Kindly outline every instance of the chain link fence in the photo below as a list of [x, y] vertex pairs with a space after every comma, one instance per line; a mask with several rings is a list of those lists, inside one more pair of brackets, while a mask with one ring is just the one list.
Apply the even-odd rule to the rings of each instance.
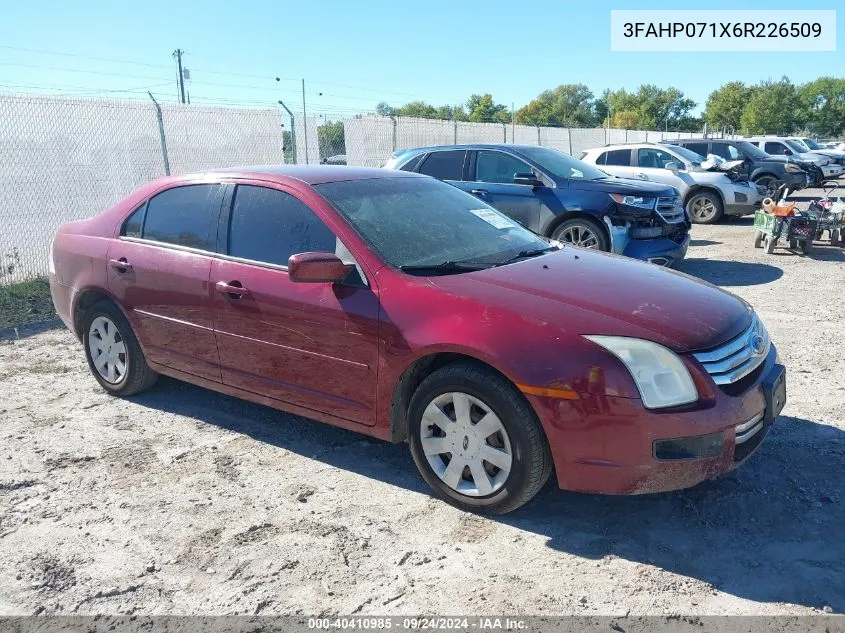
[[276, 108], [261, 109], [171, 104], [139, 101], [0, 94], [0, 286], [47, 274], [48, 250], [53, 235], [61, 224], [97, 214], [120, 200], [141, 184], [165, 175], [202, 171], [215, 168], [263, 164], [339, 164], [380, 167], [394, 151], [414, 147], [463, 143], [515, 143], [548, 146], [578, 157], [586, 149], [610, 143], [650, 141], [694, 136], [688, 133], [602, 129], [549, 128], [518, 125], [362, 115], [334, 121], [288, 113]]

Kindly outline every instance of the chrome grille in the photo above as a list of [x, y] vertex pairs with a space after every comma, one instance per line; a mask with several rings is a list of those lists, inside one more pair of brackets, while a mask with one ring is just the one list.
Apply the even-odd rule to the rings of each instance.
[[666, 222], [674, 223], [684, 221], [685, 215], [682, 200], [678, 197], [658, 197], [656, 205], [656, 210]]
[[712, 350], [692, 354], [711, 376], [717, 385], [728, 385], [738, 381], [752, 372], [763, 363], [769, 351], [771, 343], [768, 333], [759, 318], [754, 313], [751, 325], [741, 334], [730, 341]]

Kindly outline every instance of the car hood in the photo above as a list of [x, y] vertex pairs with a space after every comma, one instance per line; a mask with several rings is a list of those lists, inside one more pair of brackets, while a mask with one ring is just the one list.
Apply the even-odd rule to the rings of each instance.
[[630, 195], [638, 195], [671, 197], [678, 194], [673, 188], [664, 184], [646, 181], [614, 177], [610, 177], [602, 180], [571, 180], [570, 188], [579, 190], [594, 191], [600, 191]]
[[504, 306], [522, 315], [544, 323], [552, 323], [572, 334], [597, 334], [633, 337], [654, 341], [680, 352], [708, 349], [721, 344], [741, 333], [750, 324], [751, 308], [739, 298], [699, 279], [650, 264], [618, 256], [567, 246], [559, 251], [509, 265], [463, 274], [432, 278], [432, 282], [448, 292], [491, 305]]

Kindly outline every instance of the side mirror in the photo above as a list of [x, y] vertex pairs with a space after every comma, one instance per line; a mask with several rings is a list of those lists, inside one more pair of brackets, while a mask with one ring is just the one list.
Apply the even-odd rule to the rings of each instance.
[[665, 164], [664, 168], [669, 170], [675, 174], [676, 174], [683, 168], [682, 164], [676, 161], [670, 161]]
[[514, 184], [525, 185], [535, 187], [539, 187], [543, 186], [542, 180], [538, 179], [536, 175], [532, 173], [515, 173], [513, 179]]
[[307, 252], [292, 255], [288, 262], [288, 273], [290, 281], [304, 283], [332, 283], [344, 281], [355, 267], [351, 264], [346, 264], [333, 253]]
[[787, 156], [789, 156], [793, 155], [793, 153], [790, 149], [786, 148], [783, 150], [783, 154]]

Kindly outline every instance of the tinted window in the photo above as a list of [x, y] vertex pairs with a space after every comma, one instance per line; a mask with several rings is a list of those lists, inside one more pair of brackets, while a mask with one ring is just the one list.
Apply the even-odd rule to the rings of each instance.
[[736, 147], [725, 143], [712, 143], [712, 153], [727, 160], [742, 160], [745, 158]]
[[684, 143], [683, 146], [692, 151], [703, 156], [706, 156], [708, 152], [708, 143]]
[[614, 150], [606, 152], [603, 156], [600, 164], [604, 164], [614, 166], [631, 166], [631, 149], [625, 149], [623, 150]]
[[525, 162], [505, 153], [492, 151], [479, 151], [476, 160], [476, 181], [492, 183], [513, 183], [515, 173], [533, 173], [531, 167]]
[[638, 151], [638, 165], [643, 168], [648, 168], [665, 169], [668, 162], [674, 162], [679, 163], [678, 159], [667, 152], [654, 148], [640, 148]]
[[286, 266], [291, 255], [304, 252], [326, 252], [335, 253], [338, 241], [330, 229], [301, 201], [287, 193], [273, 189], [254, 186], [242, 185], [237, 187], [230, 223], [228, 254], [235, 257]]
[[144, 214], [146, 207], [146, 203], [134, 211], [124, 223], [121, 235], [129, 237], [141, 238], [144, 218]]
[[402, 166], [400, 168], [401, 170], [408, 171], [414, 171], [419, 164], [424, 155], [421, 154], [414, 157]]
[[423, 162], [418, 171], [423, 174], [428, 175], [441, 180], [461, 180], [465, 151], [461, 150], [458, 151], [444, 151], [432, 152]]
[[763, 148], [766, 153], [774, 155], [785, 155], [789, 151], [787, 147], [781, 143], [775, 142], [766, 142]]
[[219, 203], [220, 184], [194, 185], [172, 188], [157, 195], [148, 202], [142, 237], [152, 240], [207, 250], [211, 249], [210, 239], [212, 219]]

